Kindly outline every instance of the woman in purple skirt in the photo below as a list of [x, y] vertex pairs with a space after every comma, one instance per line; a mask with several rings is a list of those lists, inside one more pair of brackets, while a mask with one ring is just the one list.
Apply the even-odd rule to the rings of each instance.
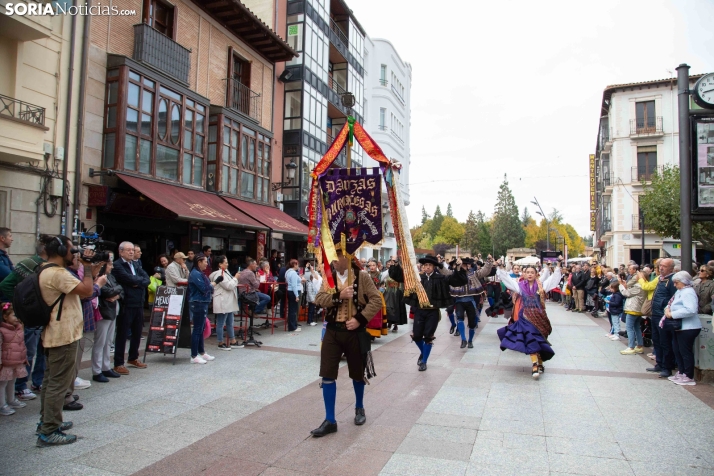
[[502, 267], [497, 270], [497, 275], [501, 281], [511, 292], [514, 303], [512, 316], [507, 325], [497, 331], [499, 337], [501, 341], [500, 350], [509, 349], [527, 354], [531, 357], [532, 365], [532, 377], [537, 380], [540, 374], [544, 372], [543, 362], [549, 360], [555, 355], [547, 339], [551, 332], [552, 328], [546, 313], [545, 302], [545, 294], [557, 286], [561, 278], [561, 270], [559, 265], [552, 275], [546, 270], [540, 278], [534, 266], [527, 266], [518, 280], [514, 278]]

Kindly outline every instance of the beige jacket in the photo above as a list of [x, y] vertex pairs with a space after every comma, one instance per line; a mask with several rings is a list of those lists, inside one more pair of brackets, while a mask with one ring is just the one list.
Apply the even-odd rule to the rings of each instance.
[[626, 314], [641, 315], [641, 310], [644, 303], [647, 298], [647, 294], [638, 282], [638, 279], [635, 275], [627, 284], [627, 288], [621, 285], [619, 287], [622, 295], [627, 298], [624, 307], [624, 311]]

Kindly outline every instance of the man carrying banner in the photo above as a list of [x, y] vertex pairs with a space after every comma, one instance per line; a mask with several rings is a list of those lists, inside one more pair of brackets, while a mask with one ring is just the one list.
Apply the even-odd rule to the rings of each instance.
[[[321, 437], [337, 431], [335, 412], [336, 392], [336, 384], [341, 356], [346, 355], [349, 376], [352, 380], [356, 399], [354, 423], [362, 426], [366, 421], [363, 400], [366, 378], [365, 374], [370, 356], [370, 337], [366, 330], [366, 325], [380, 309], [382, 305], [381, 295], [368, 273], [362, 271], [358, 265], [349, 262], [348, 258], [338, 247], [337, 252], [337, 260], [332, 263], [332, 274], [335, 278], [335, 289], [331, 288], [326, 278], [323, 282], [323, 286], [315, 298], [315, 304], [325, 309], [327, 326], [321, 348], [320, 376], [326, 413], [325, 419], [319, 427], [310, 433], [315, 437]], [[351, 265], [352, 273], [348, 272]]]
[[[458, 259], [456, 263], [456, 268], [453, 272], [443, 266], [445, 264], [430, 254], [418, 260], [421, 265], [420, 279], [429, 301], [430, 307], [421, 308], [415, 292], [404, 299], [415, 311], [412, 339], [419, 348], [421, 352], [418, 362], [420, 372], [427, 370], [427, 361], [433, 346], [434, 337], [440, 318], [440, 308], [445, 308], [453, 304], [453, 299], [450, 293], [450, 286], [459, 287], [468, 284], [467, 266]], [[389, 273], [391, 278], [398, 282], [404, 282], [404, 270], [398, 264], [391, 267]]]

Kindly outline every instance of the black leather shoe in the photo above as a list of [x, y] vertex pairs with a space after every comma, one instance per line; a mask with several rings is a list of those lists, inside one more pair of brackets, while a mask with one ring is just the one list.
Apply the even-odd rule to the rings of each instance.
[[104, 371], [102, 373], [105, 377], [112, 378], [119, 378], [122, 376], [111, 368], [110, 370]]
[[456, 326], [454, 325], [452, 325], [450, 329], [450, 334], [454, 334], [455, 330], [456, 330]]
[[72, 402], [64, 405], [63, 408], [64, 411], [77, 411], [83, 409], [83, 405], [76, 401]]
[[458, 329], [457, 329], [454, 334], [454, 336], [459, 337], [461, 335]]
[[366, 421], [365, 411], [364, 408], [356, 408], [355, 411], [355, 416], [354, 421], [355, 425], [363, 425]]
[[666, 378], [670, 377], [672, 373], [670, 370], [664, 369], [659, 373], [659, 378]]
[[311, 435], [314, 437], [320, 437], [324, 436], [328, 434], [337, 432], [337, 423], [332, 423], [325, 419], [322, 424], [316, 429], [311, 431]]
[[96, 382], [101, 382], [105, 383], [109, 382], [109, 379], [104, 375], [100, 373], [101, 374], [93, 375], [92, 380]]
[[425, 362], [421, 362], [419, 365], [419, 371], [426, 371], [427, 369], [427, 364]]
[[421, 365], [422, 363], [422, 358], [423, 354], [420, 354], [418, 358], [418, 360], [417, 365]]
[[460, 348], [462, 349], [467, 347], [467, 342], [466, 340], [462, 340], [461, 343]]
[[468, 348], [472, 349], [473, 348], [474, 348], [473, 342], [471, 341], [469, 341], [468, 344]]
[[649, 372], [658, 373], [660, 372], [664, 369], [662, 369], [658, 366], [654, 366], [656, 367], [648, 368], [645, 370]]

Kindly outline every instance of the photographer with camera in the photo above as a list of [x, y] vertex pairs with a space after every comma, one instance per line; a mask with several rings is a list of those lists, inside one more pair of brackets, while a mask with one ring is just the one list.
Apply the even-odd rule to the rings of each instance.
[[72, 422], [63, 422], [62, 413], [67, 389], [71, 386], [76, 375], [74, 371], [79, 344], [83, 331], [83, 316], [81, 299], [93, 296], [95, 284], [93, 276], [97, 274], [103, 263], [92, 261], [94, 254], [93, 250], [85, 250], [79, 258], [85, 275], [81, 281], [66, 269], [74, 260], [74, 253], [79, 253], [67, 236], [52, 236], [42, 235], [41, 239], [48, 257], [47, 263], [43, 265], [38, 276], [38, 282], [42, 298], [47, 306], [51, 307], [48, 323], [42, 332], [42, 342], [45, 349], [46, 361], [46, 370], [42, 385], [41, 404], [41, 420], [38, 430], [37, 446], [43, 447], [74, 443], [78, 437], [63, 432], [73, 427]]
[[139, 361], [139, 347], [143, 329], [144, 318], [143, 313], [143, 306], [146, 296], [146, 290], [150, 282], [150, 277], [135, 260], [135, 248], [133, 243], [126, 241], [119, 244], [119, 251], [120, 259], [115, 262], [113, 273], [117, 281], [124, 290], [123, 308], [117, 318], [117, 334], [115, 343], [114, 366], [114, 371], [121, 375], [128, 375], [129, 371], [124, 364], [126, 342], [129, 330], [131, 330], [131, 338], [128, 359], [128, 364], [136, 368], [143, 369], [148, 366]]

